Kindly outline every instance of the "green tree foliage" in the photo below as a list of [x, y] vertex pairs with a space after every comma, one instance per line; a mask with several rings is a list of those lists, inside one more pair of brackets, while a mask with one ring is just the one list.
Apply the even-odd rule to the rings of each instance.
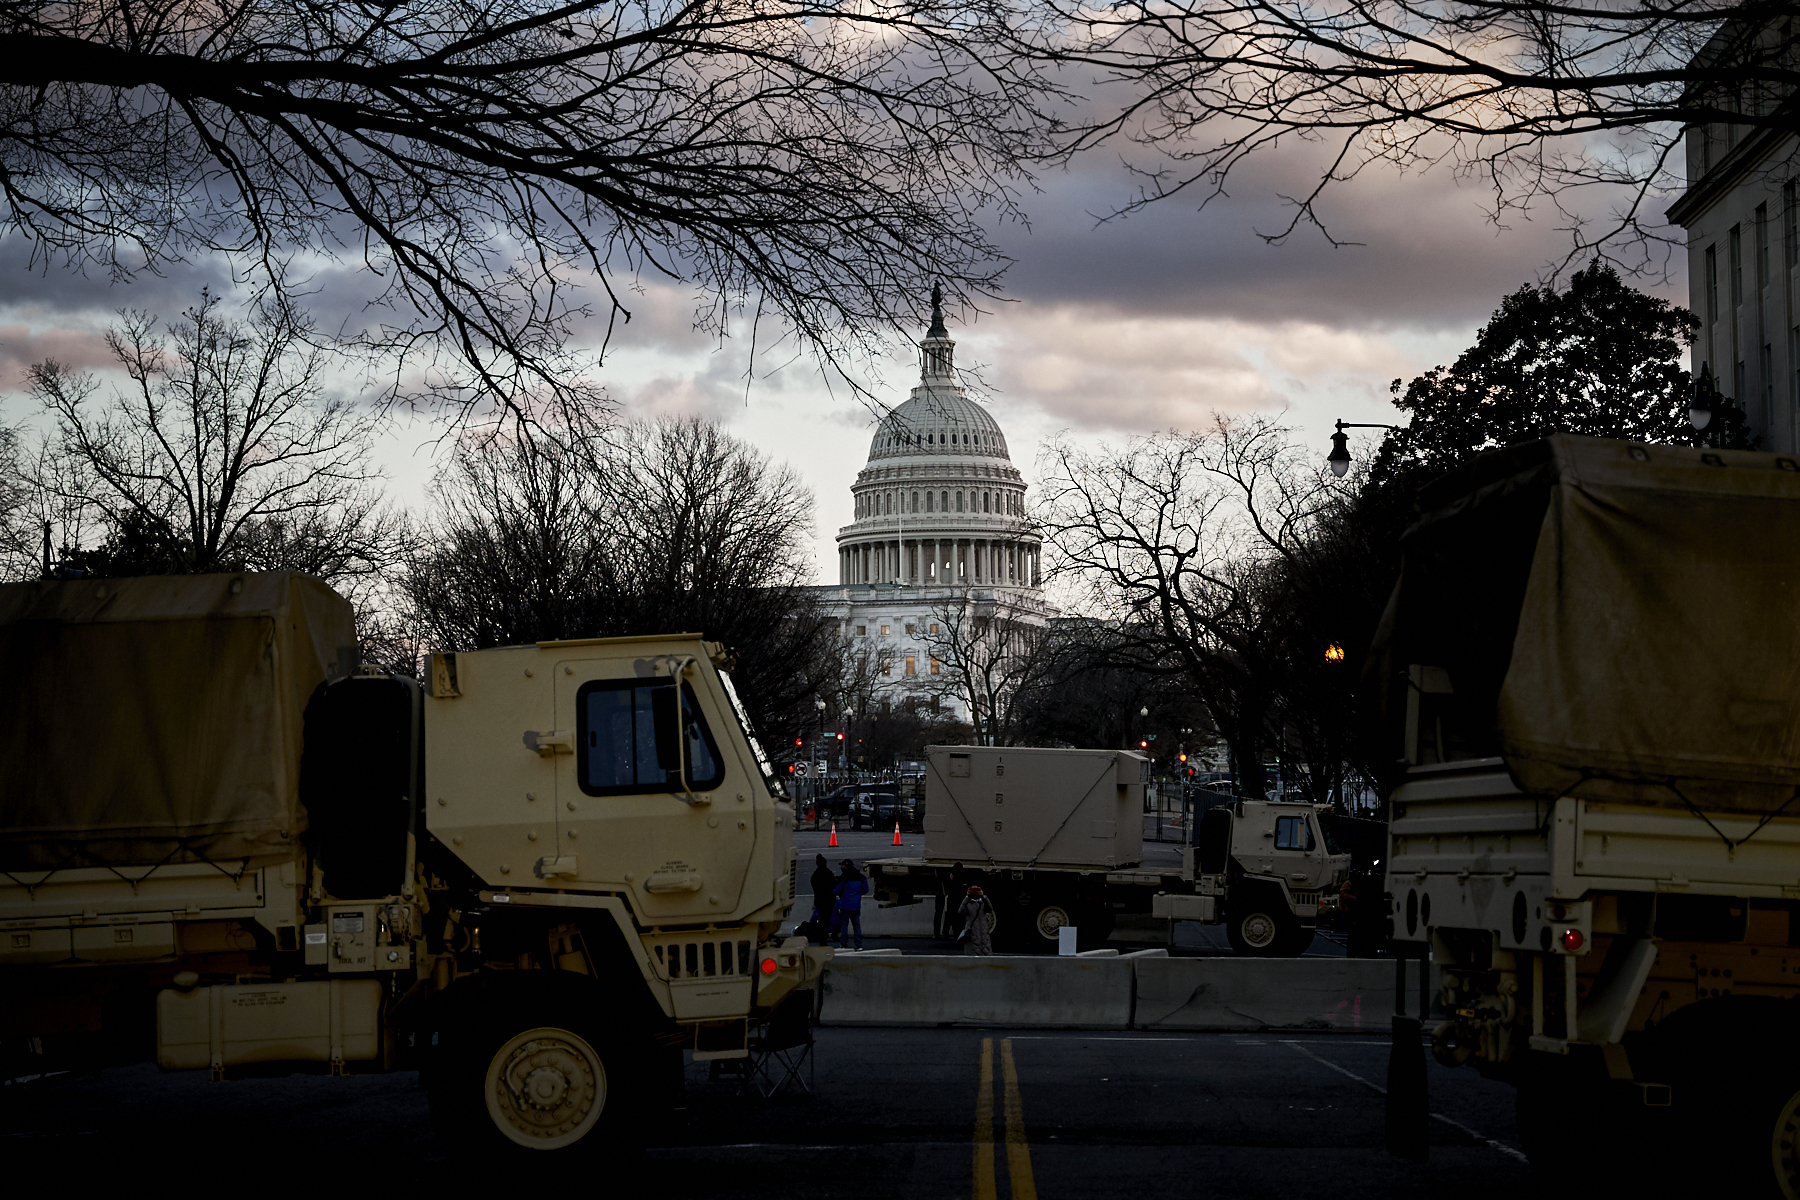
[[[1610, 266], [1598, 261], [1571, 277], [1567, 291], [1528, 285], [1507, 296], [1472, 345], [1449, 367], [1435, 367], [1404, 386], [1394, 381], [1395, 405], [1411, 418], [1406, 428], [1390, 433], [1371, 469], [1370, 485], [1384, 489], [1399, 483], [1407, 492], [1486, 450], [1561, 432], [1646, 442], [1691, 444], [1698, 440], [1687, 418], [1691, 381], [1681, 359], [1699, 324], [1693, 313], [1625, 285]], [[1753, 449], [1757, 441], [1735, 404], [1717, 410], [1704, 438], [1709, 444]]]

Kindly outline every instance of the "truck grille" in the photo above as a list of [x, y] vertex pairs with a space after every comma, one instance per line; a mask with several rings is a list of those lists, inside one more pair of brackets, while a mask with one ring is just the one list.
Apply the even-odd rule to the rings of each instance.
[[695, 941], [659, 944], [653, 948], [658, 964], [668, 979], [709, 977], [738, 975], [749, 976], [752, 972], [752, 946], [749, 940], [737, 941], [722, 940], [716, 941]]
[[790, 868], [788, 876], [788, 889], [786, 899], [791, 902], [797, 894], [797, 879], [798, 863], [797, 856], [790, 860]]
[[1296, 906], [1308, 905], [1315, 906], [1319, 903], [1321, 893], [1316, 890], [1305, 891], [1299, 890], [1293, 890], [1291, 894], [1293, 902]]

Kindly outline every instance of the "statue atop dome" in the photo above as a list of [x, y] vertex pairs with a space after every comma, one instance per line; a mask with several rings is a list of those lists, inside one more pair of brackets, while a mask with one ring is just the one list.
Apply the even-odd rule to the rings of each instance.
[[944, 321], [941, 304], [942, 300], [941, 284], [934, 283], [932, 291], [932, 299], [931, 322], [927, 332], [927, 338], [948, 338], [948, 333]]

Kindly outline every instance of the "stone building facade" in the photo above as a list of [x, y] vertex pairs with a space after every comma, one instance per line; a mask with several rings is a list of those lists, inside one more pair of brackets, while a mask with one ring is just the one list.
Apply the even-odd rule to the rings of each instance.
[[1719, 391], [1742, 409], [1749, 427], [1762, 437], [1761, 449], [1786, 453], [1800, 450], [1800, 196], [1800, 136], [1776, 128], [1711, 122], [1690, 127], [1685, 133], [1686, 191], [1668, 208], [1667, 218], [1687, 231], [1689, 307], [1702, 321], [1691, 354], [1694, 374], [1708, 366]]

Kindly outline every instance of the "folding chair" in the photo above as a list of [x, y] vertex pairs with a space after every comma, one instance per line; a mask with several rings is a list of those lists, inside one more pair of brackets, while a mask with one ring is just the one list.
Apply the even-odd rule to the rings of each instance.
[[[817, 993], [811, 989], [791, 993], [772, 1010], [762, 1031], [749, 1039], [750, 1081], [763, 1097], [771, 1097], [794, 1085], [810, 1096], [816, 1081], [816, 1065], [813, 1058], [813, 1030]], [[808, 1078], [800, 1076], [804, 1067]]]

